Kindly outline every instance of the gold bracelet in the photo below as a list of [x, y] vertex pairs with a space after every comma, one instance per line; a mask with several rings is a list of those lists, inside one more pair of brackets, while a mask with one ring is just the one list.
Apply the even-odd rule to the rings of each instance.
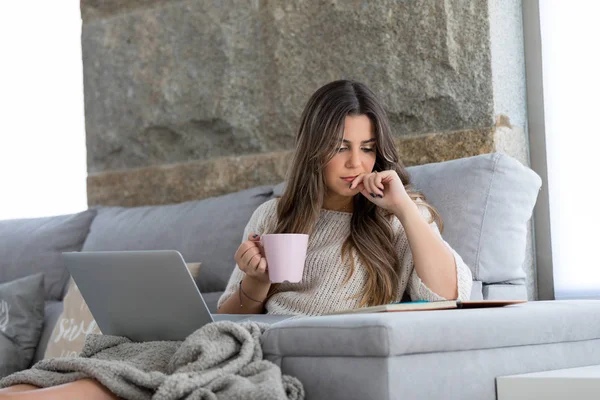
[[242, 294], [249, 299], [255, 302], [259, 303], [263, 303], [263, 301], [256, 300], [249, 296], [243, 291], [242, 286], [243, 279], [242, 279], [239, 284], [239, 294], [240, 308], [243, 308], [242, 299]]

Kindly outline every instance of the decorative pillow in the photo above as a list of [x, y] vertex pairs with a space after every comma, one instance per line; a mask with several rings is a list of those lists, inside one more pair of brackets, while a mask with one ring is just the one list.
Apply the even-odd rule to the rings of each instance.
[[[86, 303], [73, 279], [71, 279], [69, 285], [67, 293], [64, 299], [64, 307], [63, 312], [59, 318], [49, 339], [44, 358], [63, 357], [74, 357], [78, 356], [82, 349], [87, 335], [91, 333], [97, 334], [101, 333]], [[187, 263], [188, 268], [195, 280], [198, 277], [201, 263]]]
[[6, 283], [0, 284], [0, 379], [13, 373], [27, 368], [33, 357], [42, 330], [44, 318], [44, 279], [42, 273], [22, 278]]
[[38, 273], [44, 273], [44, 280], [45, 300], [62, 300], [69, 280], [69, 274], [62, 258], [62, 252], [72, 252], [81, 250], [92, 222], [96, 214], [96, 210], [89, 210], [75, 214], [38, 218], [6, 220], [0, 221], [0, 253], [2, 257], [0, 261], [0, 283], [9, 282], [13, 280]]
[[424, 192], [430, 202], [440, 213], [444, 220], [444, 238], [472, 269], [474, 279], [485, 283], [524, 282], [526, 276], [523, 267], [526, 253], [527, 233], [527, 225], [532, 215], [542, 181], [536, 173], [513, 158], [503, 153], [492, 153], [483, 155], [407, 168], [416, 188]]

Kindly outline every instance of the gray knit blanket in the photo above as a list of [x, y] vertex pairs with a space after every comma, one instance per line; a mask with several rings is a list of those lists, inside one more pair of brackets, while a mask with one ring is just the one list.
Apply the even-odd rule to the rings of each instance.
[[293, 377], [282, 375], [278, 366], [264, 359], [259, 338], [269, 325], [252, 322], [235, 323], [227, 320], [208, 324], [194, 332], [182, 342], [166, 341], [135, 343], [124, 337], [89, 334], [79, 358], [57, 358], [41, 360], [30, 369], [15, 373], [0, 380], [0, 388], [18, 384], [30, 384], [40, 387], [50, 387], [86, 378], [96, 379], [117, 396], [125, 399], [138, 400], [146, 399], [167, 400], [183, 399], [190, 400], [242, 399], [280, 400], [284, 399], [297, 400], [304, 399], [304, 390], [300, 381]]

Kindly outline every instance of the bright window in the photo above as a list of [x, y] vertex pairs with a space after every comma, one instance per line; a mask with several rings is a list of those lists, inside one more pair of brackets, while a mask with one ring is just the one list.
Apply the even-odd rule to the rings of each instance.
[[600, 2], [587, 0], [539, 0], [542, 55], [549, 198], [555, 298], [559, 299], [572, 298], [600, 297], [600, 259], [599, 254], [600, 202], [600, 130], [599, 126], [600, 106], [600, 54], [598, 50]]
[[86, 187], [86, 156], [84, 123], [83, 80], [81, 53], [81, 25], [79, 1], [61, 1], [34, 0], [30, 1], [0, 1], [0, 48], [3, 52], [0, 67], [0, 188], [0, 219], [23, 218], [73, 213], [87, 208]]

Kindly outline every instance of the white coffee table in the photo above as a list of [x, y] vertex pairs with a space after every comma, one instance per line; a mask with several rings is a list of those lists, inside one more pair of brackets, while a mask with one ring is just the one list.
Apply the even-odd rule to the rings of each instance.
[[527, 399], [562, 400], [570, 399], [585, 400], [600, 399], [600, 365], [582, 367], [499, 377], [496, 379], [497, 387], [497, 400], [523, 400]]

